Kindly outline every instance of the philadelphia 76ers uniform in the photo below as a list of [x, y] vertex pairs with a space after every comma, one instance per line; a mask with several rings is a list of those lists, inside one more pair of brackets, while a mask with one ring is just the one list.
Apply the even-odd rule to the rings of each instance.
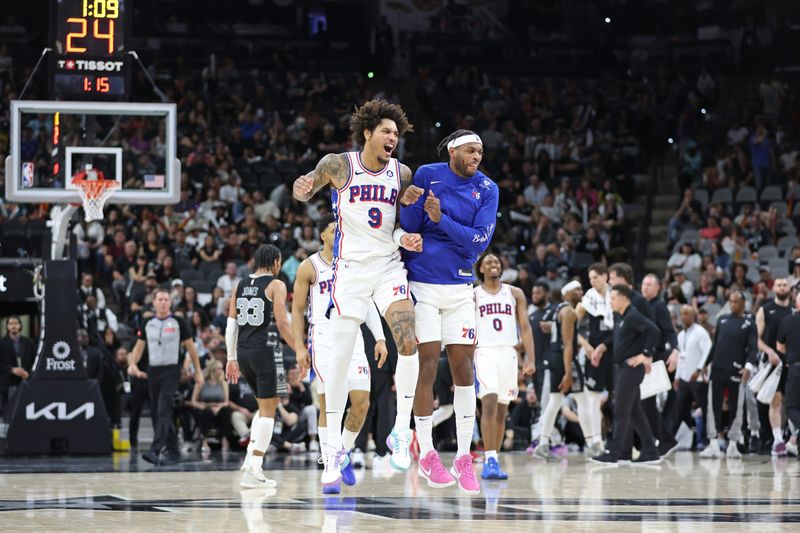
[[518, 359], [515, 347], [519, 341], [516, 316], [516, 301], [509, 285], [503, 283], [499, 291], [493, 295], [481, 286], [474, 287], [477, 342], [475, 354], [475, 370], [478, 383], [478, 397], [482, 398], [489, 394], [496, 394], [498, 403], [507, 404], [518, 396]]
[[[478, 170], [470, 179], [461, 177], [452, 172], [447, 163], [422, 165], [414, 175], [414, 184], [425, 191], [416, 203], [401, 209], [401, 227], [408, 232], [419, 233], [423, 236], [423, 252], [402, 251], [412, 294], [415, 301], [415, 332], [419, 343], [440, 341], [444, 345], [472, 345], [475, 341], [475, 323], [473, 283], [473, 265], [491, 241], [497, 219], [498, 189], [494, 182]], [[433, 222], [424, 210], [424, 203], [430, 191], [440, 200], [441, 218], [438, 223]]]
[[[334, 346], [334, 341], [331, 337], [329, 322], [326, 314], [330, 304], [330, 295], [333, 283], [333, 267], [322, 259], [318, 252], [309, 257], [316, 273], [315, 282], [309, 287], [308, 318], [309, 322], [308, 341], [308, 347], [312, 365], [317, 378], [317, 389], [319, 394], [325, 394], [324, 385], [328, 372], [328, 367]], [[347, 380], [348, 386], [348, 391], [357, 390], [370, 391], [370, 369], [366, 356], [362, 332], [359, 327], [357, 334], [355, 346], [349, 365]], [[371, 305], [371, 312], [378, 314], [375, 306]]]
[[392, 237], [395, 226], [400, 189], [400, 163], [392, 157], [383, 169], [375, 173], [366, 169], [362, 163], [359, 152], [347, 152], [351, 174], [343, 188], [332, 190], [332, 205], [336, 221], [333, 268], [334, 275], [331, 296], [332, 312], [364, 321], [372, 300], [382, 316], [393, 302], [409, 299], [408, 282], [398, 247]]

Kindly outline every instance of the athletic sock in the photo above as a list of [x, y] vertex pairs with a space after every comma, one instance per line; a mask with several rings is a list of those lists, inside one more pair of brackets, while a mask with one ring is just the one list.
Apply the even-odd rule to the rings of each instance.
[[259, 451], [265, 454], [271, 440], [274, 426], [274, 418], [263, 417], [259, 417], [254, 428], [254, 450]]
[[416, 435], [418, 443], [420, 447], [420, 457], [422, 458], [426, 457], [428, 453], [434, 449], [432, 438], [433, 416], [422, 416], [424, 417], [415, 416]]
[[342, 421], [344, 417], [348, 394], [347, 387], [347, 372], [360, 324], [356, 319], [333, 314], [330, 320], [330, 328], [331, 338], [337, 339], [337, 345], [331, 355], [325, 387], [327, 431], [327, 446], [326, 453], [335, 454], [342, 449]]
[[784, 442], [783, 437], [783, 432], [781, 428], [772, 428], [773, 437], [774, 439], [774, 444], [772, 445], [776, 445]]
[[487, 460], [492, 458], [496, 460], [498, 459], [498, 452], [495, 450], [489, 450], [485, 452], [485, 457]]
[[260, 417], [258, 411], [256, 411], [252, 419], [250, 427], [250, 432], [249, 441], [247, 447], [247, 453], [251, 455], [255, 447], [255, 427], [257, 422]]
[[347, 453], [351, 451], [358, 436], [360, 432], [353, 432], [345, 428], [342, 435], [342, 440], [344, 449]]
[[546, 437], [549, 442], [557, 418], [562, 406], [563, 398], [563, 393], [551, 393], [550, 395], [542, 417], [542, 425], [541, 432], [542, 438]]
[[395, 375], [395, 379], [397, 402], [397, 414], [394, 429], [397, 431], [406, 431], [410, 429], [410, 422], [413, 406], [419, 370], [419, 360], [418, 353], [408, 355], [398, 355], [398, 360]]
[[432, 414], [432, 419], [433, 427], [436, 427], [447, 420], [452, 417], [454, 412], [454, 408], [452, 404], [447, 404], [445, 405], [440, 405], [439, 408], [435, 409]]
[[324, 450], [324, 447], [327, 443], [327, 426], [319, 426], [318, 429], [318, 439], [319, 437], [320, 450]]
[[458, 449], [456, 457], [459, 457], [470, 452], [470, 448], [474, 427], [475, 418], [476, 400], [475, 390], [473, 385], [466, 386], [455, 386], [454, 397], [454, 408], [456, 416], [456, 429]]

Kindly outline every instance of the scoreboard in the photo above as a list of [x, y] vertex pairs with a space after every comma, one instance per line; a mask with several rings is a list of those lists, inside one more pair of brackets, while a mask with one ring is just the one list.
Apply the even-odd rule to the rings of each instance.
[[51, 0], [51, 45], [55, 53], [50, 56], [50, 91], [52, 99], [71, 100], [128, 100], [130, 88], [130, 67], [127, 39], [128, 35], [131, 0]]

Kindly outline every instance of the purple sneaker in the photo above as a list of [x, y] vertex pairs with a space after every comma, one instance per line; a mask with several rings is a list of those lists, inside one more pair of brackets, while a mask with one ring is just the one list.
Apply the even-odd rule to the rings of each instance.
[[567, 457], [568, 453], [568, 447], [563, 444], [559, 444], [551, 447], [550, 451], [552, 455], [559, 458], [563, 458]]
[[775, 457], [785, 457], [789, 454], [786, 446], [784, 442], [776, 443], [772, 448], [771, 455]]

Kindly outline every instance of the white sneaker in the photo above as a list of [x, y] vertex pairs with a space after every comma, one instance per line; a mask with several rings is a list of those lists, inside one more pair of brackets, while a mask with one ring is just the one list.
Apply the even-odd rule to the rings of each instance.
[[364, 468], [365, 464], [365, 455], [361, 450], [357, 448], [351, 454], [350, 459], [353, 465], [353, 467], [357, 469]]
[[333, 453], [332, 450], [329, 446], [326, 446], [324, 464], [324, 469], [321, 478], [321, 483], [326, 486], [335, 484], [341, 480], [341, 469], [344, 463], [344, 459], [346, 456], [343, 449]]
[[316, 440], [312, 439], [309, 443], [308, 451], [313, 452], [318, 452], [320, 451], [319, 442]]
[[240, 486], [244, 488], [272, 488], [277, 486], [277, 481], [269, 479], [265, 477], [263, 471], [259, 468], [255, 468], [250, 464], [243, 473], [241, 483], [240, 481]]
[[387, 438], [387, 444], [390, 449], [391, 456], [390, 461], [393, 468], [399, 471], [405, 471], [409, 469], [411, 464], [411, 459], [409, 450], [412, 434], [410, 430], [400, 432], [393, 430]]
[[742, 459], [742, 456], [737, 447], [736, 441], [729, 441], [726, 452], [727, 459]]
[[798, 455], [798, 447], [797, 443], [793, 443], [790, 441], [786, 443], [786, 449], [790, 456], [791, 455], [797, 457]]
[[715, 438], [709, 444], [699, 455], [700, 458], [709, 459], [718, 459], [722, 457], [722, 453], [719, 447], [718, 442]]
[[250, 442], [247, 447], [246, 454], [243, 462], [240, 467], [240, 471], [244, 473], [249, 463], [251, 457], [253, 456], [254, 444], [253, 442]]

